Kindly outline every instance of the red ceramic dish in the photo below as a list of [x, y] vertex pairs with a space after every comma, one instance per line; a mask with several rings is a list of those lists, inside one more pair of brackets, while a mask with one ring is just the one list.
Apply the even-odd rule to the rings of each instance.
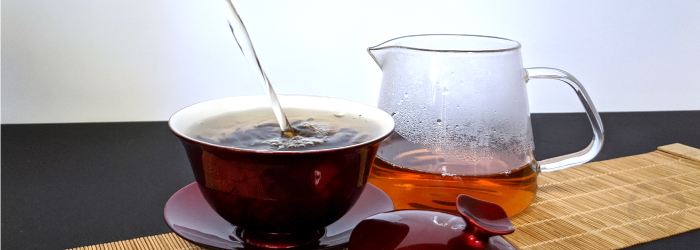
[[[210, 207], [204, 199], [196, 183], [192, 183], [173, 194], [166, 204], [164, 211], [164, 217], [169, 227], [178, 235], [197, 244], [220, 249], [238, 250], [243, 249], [260, 249], [245, 245], [240, 236], [240, 228], [227, 222]], [[355, 205], [340, 219], [324, 229], [325, 234], [320, 238], [317, 245], [307, 246], [305, 250], [330, 249], [344, 249], [355, 226], [366, 217], [379, 213], [393, 210], [393, 202], [383, 191], [368, 183]]]
[[457, 207], [462, 218], [448, 214], [437, 212], [418, 210], [407, 210], [387, 212], [369, 217], [357, 225], [350, 238], [349, 250], [361, 250], [365, 249], [380, 250], [459, 250], [482, 249], [516, 249], [500, 235], [512, 233], [514, 228], [503, 209], [496, 204], [480, 200], [464, 195], [460, 195], [457, 200]]

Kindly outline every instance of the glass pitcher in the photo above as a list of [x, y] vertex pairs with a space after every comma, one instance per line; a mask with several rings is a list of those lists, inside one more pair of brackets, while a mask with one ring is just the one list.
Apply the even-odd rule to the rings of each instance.
[[[368, 181], [388, 193], [394, 202], [396, 209], [420, 209], [441, 211], [456, 214], [454, 201], [459, 194], [467, 194], [476, 198], [497, 203], [511, 216], [522, 211], [530, 205], [537, 190], [537, 173], [562, 169], [588, 162], [598, 154], [603, 144], [603, 126], [599, 115], [584, 88], [573, 76], [561, 70], [550, 68], [523, 68], [519, 43], [512, 40], [494, 37], [466, 35], [416, 35], [392, 39], [367, 50], [381, 68], [383, 75], [378, 107], [392, 115], [396, 123], [395, 132], [381, 144]], [[566, 83], [574, 89], [583, 105], [593, 128], [593, 139], [585, 149], [575, 153], [539, 161], [533, 155], [534, 145], [525, 83], [532, 79], [555, 79]]]

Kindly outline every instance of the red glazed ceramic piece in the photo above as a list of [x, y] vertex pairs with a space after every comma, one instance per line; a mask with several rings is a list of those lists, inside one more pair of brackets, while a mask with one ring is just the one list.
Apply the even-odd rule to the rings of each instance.
[[514, 232], [514, 228], [504, 210], [497, 204], [480, 200], [461, 194], [457, 199], [457, 208], [462, 218], [444, 213], [418, 210], [405, 210], [382, 213], [369, 217], [358, 224], [350, 238], [349, 250], [371, 249], [376, 250], [454, 250], [477, 249], [517, 249], [499, 235], [508, 234]]
[[[178, 235], [192, 242], [202, 245], [219, 249], [262, 249], [244, 243], [242, 235], [244, 231], [240, 227], [231, 224], [216, 213], [206, 202], [196, 183], [192, 183], [173, 194], [166, 204], [164, 214], [165, 219], [169, 227]], [[340, 219], [319, 232], [322, 236], [316, 243], [301, 247], [305, 250], [330, 249], [336, 250], [345, 249], [353, 228], [361, 221], [370, 215], [393, 210], [393, 202], [383, 191], [368, 183], [355, 205]]]

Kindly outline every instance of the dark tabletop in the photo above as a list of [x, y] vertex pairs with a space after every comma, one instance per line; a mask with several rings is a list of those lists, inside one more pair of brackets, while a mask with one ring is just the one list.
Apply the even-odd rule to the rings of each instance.
[[[1, 164], [1, 231], [2, 249], [63, 249], [116, 241], [171, 232], [163, 218], [163, 208], [169, 197], [179, 189], [194, 181], [183, 147], [169, 129], [166, 122], [130, 122], [126, 123], [102, 123], [2, 125]], [[700, 149], [700, 111], [671, 112], [607, 113], [601, 114], [605, 130], [605, 144], [596, 161], [650, 152], [658, 146], [679, 142]], [[585, 114], [532, 114], [537, 159], [542, 159], [578, 151], [591, 141], [592, 133]], [[629, 249], [697, 249], [700, 245], [700, 229], [632, 247]]]

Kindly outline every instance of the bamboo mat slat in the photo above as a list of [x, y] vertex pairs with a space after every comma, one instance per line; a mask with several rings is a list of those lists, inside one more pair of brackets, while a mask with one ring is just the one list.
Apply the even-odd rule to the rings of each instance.
[[159, 235], [144, 237], [128, 240], [114, 242], [103, 244], [74, 248], [69, 250], [211, 250], [208, 248], [196, 245], [180, 237], [174, 233], [168, 233]]
[[[644, 154], [591, 163], [559, 171], [543, 173], [538, 176], [538, 192], [532, 204], [528, 209], [512, 218], [516, 231], [512, 234], [504, 237], [520, 249], [614, 249], [626, 247], [700, 228], [700, 150], [680, 144], [673, 144], [659, 147], [657, 151]], [[70, 249], [76, 250], [208, 250], [187, 241], [173, 233]]]

